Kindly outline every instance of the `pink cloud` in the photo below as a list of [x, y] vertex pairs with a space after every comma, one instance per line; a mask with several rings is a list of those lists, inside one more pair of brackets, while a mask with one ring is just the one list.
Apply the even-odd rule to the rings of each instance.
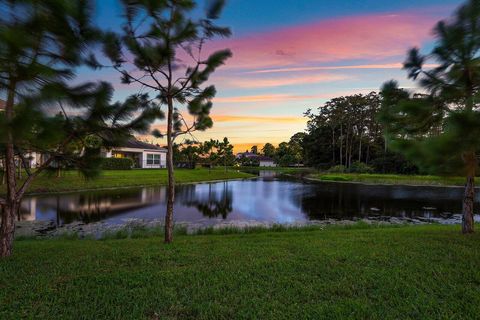
[[395, 14], [385, 14], [354, 16], [322, 21], [239, 38], [219, 41], [214, 44], [215, 49], [228, 47], [233, 51], [234, 57], [226, 63], [228, 68], [274, 68], [298, 65], [305, 65], [309, 63], [322, 63], [357, 59], [382, 59], [404, 55], [407, 49], [413, 46], [419, 45], [431, 37], [430, 31], [439, 17], [428, 14], [406, 11]]
[[[335, 66], [324, 66], [302, 67], [283, 68], [273, 69], [267, 69], [248, 71], [244, 73], [249, 74], [261, 74], [276, 73], [299, 72], [311, 71], [334, 70], [344, 70], [367, 69], [372, 69], [370, 70], [379, 69], [395, 69], [399, 70], [403, 68], [403, 64], [399, 63], [387, 63], [385, 64], [373, 64], [357, 65]], [[439, 66], [432, 64], [428, 64], [423, 67], [428, 68], [433, 68]]]
[[342, 75], [326, 74], [314, 74], [312, 75], [308, 75], [292, 77], [272, 78], [239, 78], [234, 76], [228, 77], [221, 79], [221, 83], [229, 87], [240, 88], [266, 88], [273, 87], [288, 86], [302, 84], [307, 84], [327, 82], [338, 81], [344, 80], [352, 78], [351, 76]]

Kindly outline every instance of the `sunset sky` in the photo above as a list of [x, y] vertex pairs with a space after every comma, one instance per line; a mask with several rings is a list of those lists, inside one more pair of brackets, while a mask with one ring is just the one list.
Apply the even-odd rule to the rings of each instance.
[[[336, 96], [377, 91], [384, 81], [395, 78], [405, 87], [412, 87], [401, 68], [407, 49], [415, 45], [427, 50], [431, 44], [431, 30], [437, 21], [448, 16], [462, 2], [457, 0], [425, 0], [405, 1], [365, 0], [229, 0], [219, 23], [232, 28], [233, 35], [230, 39], [219, 40], [212, 44], [212, 48], [230, 48], [235, 56], [212, 77], [210, 82], [216, 85], [218, 93], [212, 111], [215, 127], [203, 133], [195, 133], [196, 138], [202, 141], [210, 138], [221, 139], [226, 135], [235, 146], [236, 151], [242, 151], [254, 144], [261, 145], [267, 142], [277, 144], [282, 141], [287, 141], [292, 134], [305, 129], [304, 113], [306, 109], [319, 107], [327, 100]], [[120, 6], [117, 0], [100, 0], [98, 4], [98, 18], [103, 27], [118, 30], [120, 23]], [[139, 91], [137, 86], [119, 85], [119, 76], [109, 69], [92, 73], [81, 70], [80, 78], [109, 80], [115, 84], [117, 101]], [[199, 9], [203, 9], [203, 2], [199, 2]]]

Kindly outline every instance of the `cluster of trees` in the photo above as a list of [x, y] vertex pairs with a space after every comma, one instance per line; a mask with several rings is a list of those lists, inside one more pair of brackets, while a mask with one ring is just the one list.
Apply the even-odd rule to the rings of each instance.
[[222, 140], [216, 140], [212, 139], [204, 142], [195, 142], [188, 140], [181, 144], [175, 144], [174, 149], [174, 162], [177, 166], [181, 166], [185, 165], [192, 168], [197, 164], [207, 165], [208, 167], [219, 166], [223, 166], [227, 171], [227, 167], [234, 165], [235, 159], [233, 151], [233, 146], [229, 141], [227, 137]]
[[359, 94], [334, 98], [318, 108], [316, 113], [309, 109], [305, 114], [308, 120], [306, 133], [301, 138], [301, 142], [305, 164], [316, 167], [325, 168], [336, 166], [341, 166], [348, 170], [359, 163], [363, 163], [372, 167], [371, 169], [379, 172], [414, 173], [418, 171], [417, 167], [407, 160], [400, 154], [391, 150], [385, 138], [384, 126], [378, 121], [383, 99], [382, 94], [372, 92], [368, 94]]
[[[304, 150], [302, 145], [305, 134], [306, 133], [300, 132], [292, 136], [288, 142], [281, 142], [276, 148], [272, 143], [267, 143], [261, 148], [260, 153], [258, 146], [252, 146], [250, 150], [251, 153], [262, 155], [269, 158], [273, 159], [276, 164], [283, 167], [302, 165], [304, 161]], [[253, 159], [243, 158], [245, 159], [240, 159], [240, 164], [246, 166], [254, 166], [259, 164]]]
[[[36, 177], [56, 164], [65, 163], [74, 164], [86, 177], [93, 177], [100, 172], [100, 148], [114, 146], [135, 133], [148, 133], [151, 122], [165, 118], [161, 106], [166, 106], [167, 133], [154, 132], [156, 136], [165, 136], [167, 140], [168, 197], [165, 227], [165, 242], [171, 242], [173, 234], [173, 209], [175, 186], [173, 159], [173, 145], [177, 137], [198, 130], [206, 130], [212, 126], [210, 112], [216, 91], [214, 86], [206, 84], [210, 75], [232, 55], [229, 49], [216, 51], [207, 56], [203, 52], [204, 44], [216, 36], [225, 37], [230, 35], [230, 29], [215, 24], [223, 8], [224, 0], [209, 1], [203, 17], [195, 10], [195, 0], [135, 1], [123, 0], [123, 29], [118, 33], [103, 30], [93, 23], [95, 4], [93, 0], [72, 1], [68, 0], [0, 0], [0, 92], [6, 101], [5, 112], [0, 112], [0, 151], [5, 172], [6, 196], [0, 198], [1, 215], [0, 236], [0, 258], [12, 254], [16, 215], [25, 192]], [[70, 85], [79, 67], [89, 67], [93, 70], [108, 67], [117, 71], [123, 83], [130, 85], [136, 93], [122, 102], [112, 103], [113, 87], [107, 82], [92, 82]], [[46, 157], [41, 166], [32, 171], [27, 165], [26, 155], [32, 151], [40, 153]], [[20, 180], [16, 174], [21, 166], [27, 173], [27, 177]]]

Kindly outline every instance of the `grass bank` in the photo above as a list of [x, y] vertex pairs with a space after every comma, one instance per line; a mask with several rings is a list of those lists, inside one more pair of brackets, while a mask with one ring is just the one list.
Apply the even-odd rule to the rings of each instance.
[[[34, 181], [28, 190], [29, 193], [66, 192], [73, 191], [95, 189], [126, 187], [163, 185], [167, 184], [167, 169], [139, 169], [137, 170], [106, 170], [101, 173], [101, 176], [95, 179], [86, 180], [76, 171], [66, 171], [62, 172], [62, 177], [58, 178], [49, 174], [42, 174]], [[206, 169], [197, 169], [193, 170], [183, 169], [177, 169], [175, 173], [176, 183], [187, 183], [218, 180], [245, 178], [251, 177], [252, 175], [234, 170], [225, 171], [219, 168], [210, 170]], [[4, 194], [6, 190], [5, 186], [0, 186], [0, 194]]]
[[414, 185], [437, 186], [465, 186], [465, 177], [446, 177], [427, 175], [406, 175], [384, 174], [362, 174], [340, 173], [318, 173], [309, 175], [309, 178], [316, 180], [325, 181], [350, 182], [355, 182], [371, 184], [380, 184], [403, 185]]
[[459, 227], [430, 225], [398, 228], [335, 229], [308, 231], [266, 232], [236, 235], [178, 236], [172, 245], [164, 245], [161, 238], [92, 241], [65, 240], [17, 241], [13, 257], [0, 262], [0, 319], [299, 319], [478, 319], [480, 312], [480, 249], [480, 234], [469, 236], [460, 235]]

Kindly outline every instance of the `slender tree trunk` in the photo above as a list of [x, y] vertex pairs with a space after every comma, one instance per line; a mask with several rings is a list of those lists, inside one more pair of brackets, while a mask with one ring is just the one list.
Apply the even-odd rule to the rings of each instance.
[[165, 243], [171, 243], [173, 240], [173, 215], [175, 191], [175, 179], [174, 175], [173, 152], [173, 111], [174, 113], [173, 104], [173, 100], [170, 95], [168, 99], [167, 132], [167, 150], [167, 164], [168, 176], [167, 199], [167, 204], [165, 220]]
[[475, 190], [475, 176], [477, 164], [476, 156], [474, 152], [470, 152], [465, 154], [463, 158], [466, 165], [467, 171], [467, 177], [464, 196], [463, 200], [462, 219], [462, 233], [467, 234], [474, 232], [474, 212]]
[[1, 161], [2, 167], [2, 178], [1, 185], [4, 185], [6, 182], [6, 172], [5, 161], [3, 160]]
[[341, 125], [340, 134], [340, 148], [339, 153], [340, 161], [340, 165], [344, 164], [343, 163], [342, 156], [343, 158], [343, 128]]
[[[7, 257], [11, 255], [13, 250], [13, 245], [15, 226], [15, 215], [18, 211], [19, 201], [17, 201], [16, 190], [16, 170], [14, 149], [13, 134], [10, 127], [7, 128], [7, 141], [5, 147], [5, 168], [7, 187], [7, 193], [6, 202], [2, 209], [2, 220], [0, 228], [0, 257]], [[13, 118], [14, 94], [14, 85], [13, 85], [9, 92], [5, 110], [6, 119], [9, 123]]]
[[358, 156], [358, 161], [361, 162], [362, 156], [362, 133], [360, 133], [359, 147]]
[[336, 155], [335, 144], [335, 129], [332, 129], [332, 153], [333, 159], [332, 157], [333, 162], [332, 162], [334, 166], [336, 164], [335, 153]]

